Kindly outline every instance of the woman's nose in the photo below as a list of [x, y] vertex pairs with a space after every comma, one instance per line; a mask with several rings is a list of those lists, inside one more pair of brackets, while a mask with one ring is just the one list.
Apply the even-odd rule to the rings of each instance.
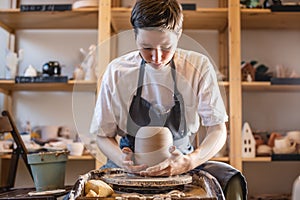
[[156, 63], [159, 63], [162, 59], [162, 51], [159, 49], [153, 49], [152, 54], [152, 61]]

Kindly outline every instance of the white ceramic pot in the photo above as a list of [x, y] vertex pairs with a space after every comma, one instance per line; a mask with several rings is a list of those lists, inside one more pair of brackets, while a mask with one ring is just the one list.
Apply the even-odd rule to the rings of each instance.
[[291, 131], [287, 132], [287, 137], [294, 142], [297, 142], [295, 143], [300, 144], [300, 131]]
[[289, 148], [291, 145], [290, 139], [287, 137], [282, 137], [280, 138], [276, 138], [274, 141], [274, 148], [281, 149]]
[[72, 142], [74, 143], [69, 143], [67, 144], [67, 148], [70, 153], [70, 155], [76, 156], [80, 156], [82, 155], [84, 150], [84, 146], [83, 143], [79, 142]]
[[287, 137], [277, 138], [275, 139], [274, 143], [275, 145], [273, 149], [274, 153], [281, 154], [285, 154], [294, 153], [296, 149], [296, 144], [295, 142], [291, 142], [291, 140], [286, 136]]

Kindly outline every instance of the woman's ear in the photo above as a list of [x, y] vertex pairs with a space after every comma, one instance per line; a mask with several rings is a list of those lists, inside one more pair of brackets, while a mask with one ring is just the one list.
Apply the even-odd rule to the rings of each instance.
[[178, 39], [181, 37], [182, 33], [182, 29], [181, 28], [177, 35]]

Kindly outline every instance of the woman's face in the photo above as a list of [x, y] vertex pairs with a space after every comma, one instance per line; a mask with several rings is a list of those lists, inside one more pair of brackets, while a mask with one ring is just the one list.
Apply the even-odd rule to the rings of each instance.
[[151, 66], [156, 69], [159, 69], [169, 63], [173, 56], [175, 52], [179, 38], [179, 35], [171, 31], [150, 30], [142, 29], [138, 29], [136, 37], [136, 43], [141, 55], [147, 63]]

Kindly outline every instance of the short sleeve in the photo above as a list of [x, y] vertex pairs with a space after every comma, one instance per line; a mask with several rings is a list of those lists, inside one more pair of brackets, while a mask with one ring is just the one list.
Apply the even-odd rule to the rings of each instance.
[[218, 83], [215, 69], [208, 59], [208, 58], [204, 59], [202, 70], [203, 69], [199, 85], [198, 98], [199, 96], [198, 112], [201, 117], [201, 121], [204, 126], [212, 126], [218, 124], [223, 123], [228, 121], [228, 117]]

